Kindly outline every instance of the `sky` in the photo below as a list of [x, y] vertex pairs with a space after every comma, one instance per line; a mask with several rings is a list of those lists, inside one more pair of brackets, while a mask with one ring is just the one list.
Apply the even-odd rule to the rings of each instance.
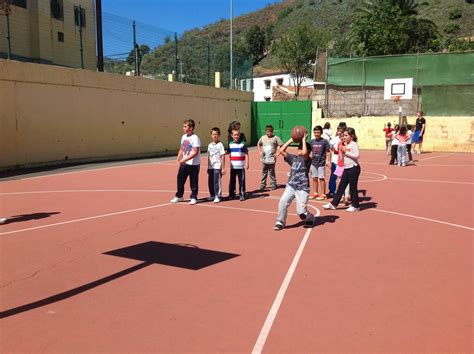
[[[102, 0], [102, 11], [124, 17], [155, 26], [174, 32], [181, 33], [185, 31], [196, 27], [201, 28], [205, 25], [213, 23], [223, 18], [230, 19], [230, 4], [231, 0], [136, 0], [132, 1], [128, 0]], [[260, 9], [269, 4], [281, 2], [277, 0], [233, 0], [234, 17]]]

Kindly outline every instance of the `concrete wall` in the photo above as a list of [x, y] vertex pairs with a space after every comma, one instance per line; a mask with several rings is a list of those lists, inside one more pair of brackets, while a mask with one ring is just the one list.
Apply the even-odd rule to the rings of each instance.
[[210, 129], [214, 126], [220, 127], [225, 140], [227, 127], [230, 121], [239, 120], [246, 135], [251, 139], [251, 104], [254, 94], [217, 88], [132, 77], [45, 65], [0, 60], [0, 169], [60, 163], [66, 160], [82, 161], [156, 155], [176, 151], [179, 147], [179, 140], [182, 134], [182, 120], [191, 118], [196, 121], [196, 131], [205, 147], [210, 142]]
[[[79, 31], [74, 21], [74, 5], [81, 5], [86, 14], [86, 26], [83, 30], [84, 68], [96, 70], [95, 10], [93, 0], [87, 0], [63, 1], [63, 20], [54, 19], [51, 14], [50, 0], [27, 0], [27, 9], [16, 6], [11, 6], [10, 25], [12, 54], [14, 59], [53, 64], [72, 67], [80, 67], [80, 40]], [[7, 44], [5, 36], [4, 16], [0, 20], [0, 57], [7, 57]], [[58, 32], [64, 33], [64, 42], [58, 42]]]
[[[452, 152], [474, 152], [474, 117], [438, 117], [426, 116], [426, 132], [423, 145], [423, 151]], [[382, 131], [384, 124], [390, 121], [393, 127], [398, 121], [398, 116], [378, 117], [344, 118], [320, 118], [317, 114], [317, 109], [313, 109], [313, 120], [315, 124], [323, 126], [325, 122], [330, 122], [333, 133], [334, 134], [339, 123], [342, 121], [346, 122], [347, 126], [354, 128], [359, 139], [358, 143], [361, 148], [366, 149], [385, 150], [384, 132]], [[416, 116], [412, 115], [407, 117], [408, 123], [414, 125], [416, 120]]]

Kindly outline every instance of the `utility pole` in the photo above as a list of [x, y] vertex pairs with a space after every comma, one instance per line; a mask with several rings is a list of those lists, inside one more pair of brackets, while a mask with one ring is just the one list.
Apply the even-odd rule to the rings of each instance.
[[102, 8], [101, 4], [102, 0], [95, 0], [96, 10], [96, 22], [97, 44], [97, 69], [100, 73], [104, 71], [104, 64], [103, 43], [102, 20]]
[[80, 4], [77, 8], [77, 15], [76, 13], [77, 18], [77, 22], [79, 27], [80, 47], [80, 55], [81, 69], [84, 69], [84, 59], [83, 36], [83, 29], [82, 14], [82, 8]]
[[139, 75], [138, 70], [139, 72], [138, 57], [139, 53], [138, 52], [138, 47], [136, 39], [136, 23], [134, 19], [132, 24], [133, 30], [133, 41], [134, 59], [134, 66], [135, 76], [137, 76]]
[[[175, 72], [176, 76], [178, 76], [178, 65], [180, 58], [179, 60], [178, 51], [178, 40], [176, 31], [174, 35], [175, 43]], [[177, 81], [177, 77], [176, 78]]]
[[211, 62], [210, 55], [210, 43], [208, 39], [207, 44], [207, 70], [208, 82], [208, 86], [212, 85], [211, 84], [211, 77], [210, 60]]
[[230, 89], [234, 88], [233, 87], [233, 0], [230, 0]]

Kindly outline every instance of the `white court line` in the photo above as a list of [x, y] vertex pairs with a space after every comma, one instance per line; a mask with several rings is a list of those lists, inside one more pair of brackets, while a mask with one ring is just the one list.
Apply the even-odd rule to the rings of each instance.
[[[474, 228], [462, 225], [446, 222], [434, 219], [427, 218], [413, 215], [405, 214], [391, 211], [374, 208], [366, 209], [369, 211], [373, 211], [392, 214], [402, 216], [428, 221], [436, 223], [439, 223], [459, 228], [461, 228], [469, 230], [474, 231]], [[322, 204], [326, 203], [328, 201], [315, 201], [314, 199], [313, 203], [317, 203]], [[338, 209], [341, 210], [343, 209]]]
[[449, 154], [434, 156], [435, 157], [430, 157], [422, 159], [418, 159], [418, 161], [424, 161], [432, 159], [444, 157], [454, 155], [454, 153], [449, 153]]
[[[470, 164], [445, 164], [441, 165], [437, 164], [425, 164], [419, 165], [417, 164], [418, 160], [415, 160], [414, 165], [417, 167], [470, 167], [470, 168], [474, 167], [474, 165]], [[389, 166], [388, 162], [368, 162], [364, 161], [360, 164], [363, 166], [364, 165], [387, 165]]]
[[435, 180], [428, 180], [418, 179], [400, 178], [396, 178], [390, 177], [389, 180], [398, 180], [402, 181], [419, 182], [437, 183], [441, 183], [460, 184], [466, 184], [470, 185], [474, 184], [473, 182], [463, 182], [453, 181]]
[[445, 222], [443, 221], [417, 216], [406, 214], [390, 211], [378, 209], [367, 209], [375, 212], [379, 212], [391, 214], [408, 217], [427, 221], [438, 223], [455, 227], [465, 229], [472, 231], [474, 231], [474, 228], [457, 224]]
[[150, 162], [148, 163], [132, 164], [116, 166], [106, 167], [92, 168], [79, 171], [74, 171], [44, 175], [40, 176], [28, 177], [21, 178], [21, 180], [27, 180], [44, 178], [74, 174], [90, 172], [97, 171], [113, 169], [134, 166], [138, 166], [154, 164], [163, 164], [165, 163], [157, 162]]
[[112, 216], [124, 214], [150, 209], [157, 208], [164, 206], [171, 205], [171, 203], [166, 203], [140, 208], [127, 210], [113, 213], [105, 214], [89, 217], [62, 222], [44, 225], [30, 228], [11, 231], [0, 233], [0, 235], [5, 235], [23, 232], [33, 230], [41, 229], [56, 226], [74, 223], [90, 220], [102, 218]]
[[79, 193], [86, 192], [84, 193], [93, 192], [136, 192], [159, 193], [161, 192], [166, 193], [174, 193], [177, 191], [173, 190], [112, 190], [114, 189], [107, 190], [103, 190], [99, 189], [97, 190], [57, 190], [41, 191], [19, 192], [14, 192], [0, 193], [0, 196], [17, 195], [39, 194], [58, 193]]
[[[200, 205], [200, 203], [195, 204], [200, 207], [220, 208], [225, 209], [233, 210], [246, 211], [258, 212], [263, 213], [276, 214], [279, 212], [275, 211], [269, 211], [256, 209], [240, 208], [232, 207], [228, 207], [219, 205], [205, 205], [207, 204]], [[298, 216], [297, 214], [293, 214], [289, 213], [288, 215], [294, 216]]]
[[[252, 354], [260, 354], [262, 351], [267, 339], [284, 297], [293, 276], [302, 254], [311, 233], [312, 228], [307, 229], [303, 238], [296, 253], [278, 292], [262, 328], [252, 351]], [[308, 205], [317, 210], [316, 216], [319, 216], [320, 213], [318, 209], [308, 204]]]
[[[46, 228], [79, 222], [101, 218], [105, 217], [118, 215], [151, 209], [174, 204], [170, 203], [163, 203], [165, 204], [160, 204], [146, 207], [128, 210], [112, 213], [105, 214], [62, 222], [44, 225], [23, 229], [16, 230], [0, 233], [0, 236], [5, 235], [40, 229]], [[199, 205], [202, 207], [213, 207], [227, 209], [249, 211], [276, 214], [277, 212], [272, 211], [268, 211], [256, 209], [250, 209], [230, 207], [209, 205]], [[80, 192], [78, 191], [43, 191], [43, 193], [51, 193], [58, 192], [62, 193], [73, 192]], [[95, 192], [112, 191], [114, 190], [87, 190], [90, 192]], [[169, 191], [157, 190], [151, 190], [157, 192], [167, 192]], [[180, 203], [176, 205], [187, 205], [187, 203]], [[36, 192], [23, 192], [26, 194], [34, 193]], [[117, 190], [127, 192], [132, 190]], [[292, 216], [297, 216], [296, 214], [292, 214], [288, 214]], [[134, 190], [140, 192], [146, 190]], [[13, 194], [18, 194], [16, 193], [10, 193]]]

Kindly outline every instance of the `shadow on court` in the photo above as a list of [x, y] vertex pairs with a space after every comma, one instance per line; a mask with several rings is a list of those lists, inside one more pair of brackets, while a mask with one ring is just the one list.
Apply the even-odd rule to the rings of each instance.
[[[310, 228], [312, 228], [328, 223], [334, 223], [338, 218], [339, 220], [339, 216], [331, 215], [323, 215], [325, 216], [321, 216], [315, 217], [314, 225]], [[288, 225], [284, 228], [288, 229], [302, 227], [306, 224], [304, 220], [295, 224], [289, 225]]]
[[378, 208], [377, 207], [378, 204], [374, 202], [364, 202], [366, 203], [361, 203], [360, 205], [360, 209], [361, 211], [374, 208]]
[[19, 222], [23, 222], [31, 220], [37, 220], [49, 217], [53, 215], [60, 214], [60, 212], [39, 212], [41, 213], [36, 213], [12, 216], [8, 218], [5, 224], [9, 224]]
[[240, 256], [236, 254], [204, 249], [201, 249], [193, 245], [171, 244], [152, 241], [135, 245], [103, 253], [109, 255], [137, 260], [142, 262], [137, 265], [78, 287], [37, 301], [0, 312], [0, 318], [4, 318], [12, 316], [73, 297], [87, 291], [152, 265], [157, 264], [182, 268], [189, 270], [198, 270]]

